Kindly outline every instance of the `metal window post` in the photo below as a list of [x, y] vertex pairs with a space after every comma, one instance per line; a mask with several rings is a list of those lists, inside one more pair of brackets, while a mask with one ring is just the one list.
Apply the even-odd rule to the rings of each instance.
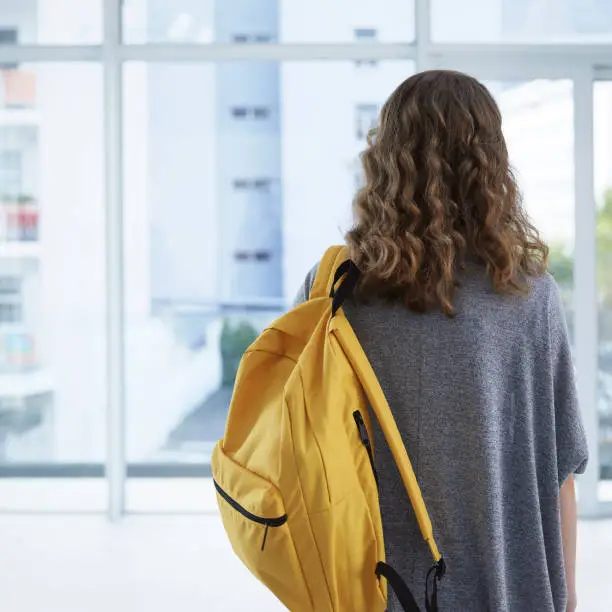
[[435, 67], [435, 59], [430, 55], [431, 37], [431, 13], [430, 0], [416, 0], [415, 9], [415, 31], [416, 53], [416, 69], [418, 73]]
[[575, 356], [577, 372], [578, 397], [589, 442], [590, 464], [586, 474], [580, 478], [580, 512], [582, 516], [593, 517], [599, 514], [598, 490], [600, 466], [598, 448], [597, 373], [598, 313], [596, 279], [596, 207], [594, 193], [593, 97], [593, 81], [591, 67], [586, 65], [574, 78], [574, 156], [575, 178], [575, 244], [574, 267], [574, 318]]
[[106, 471], [108, 486], [108, 516], [111, 521], [119, 521], [125, 512], [125, 487], [126, 469], [125, 446], [125, 393], [123, 287], [123, 218], [122, 101], [122, 66], [119, 50], [121, 42], [121, 0], [104, 0], [104, 31], [103, 54], [104, 89], [104, 168], [106, 199], [105, 232], [106, 283], [107, 393], [107, 446]]

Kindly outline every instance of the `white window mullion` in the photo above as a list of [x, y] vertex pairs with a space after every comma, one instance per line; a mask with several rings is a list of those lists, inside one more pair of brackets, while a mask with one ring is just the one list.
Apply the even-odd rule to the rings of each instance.
[[12, 45], [4, 44], [0, 46], [0, 64], [23, 63], [46, 62], [66, 63], [67, 62], [98, 62], [102, 60], [103, 50], [102, 46], [83, 46], [79, 45], [75, 46], [53, 45]]
[[195, 62], [199, 63], [236, 60], [251, 61], [307, 61], [326, 60], [330, 61], [387, 60], [412, 59], [416, 58], [416, 46], [411, 43], [377, 43], [367, 42], [351, 43], [310, 44], [302, 43], [276, 44], [177, 44], [167, 43], [140, 45], [125, 45], [120, 48], [121, 59], [125, 61], [160, 62]]
[[580, 512], [582, 516], [594, 517], [599, 514], [598, 490], [600, 469], [598, 435], [597, 388], [598, 316], [596, 280], [596, 212], [593, 171], [594, 157], [593, 134], [593, 79], [591, 70], [583, 69], [576, 73], [574, 81], [574, 146], [575, 181], [575, 244], [574, 267], [574, 317], [575, 357], [577, 372], [578, 397], [589, 442], [590, 464], [586, 474], [580, 478]]
[[108, 516], [111, 521], [119, 521], [125, 511], [125, 488], [126, 468], [125, 445], [125, 374], [123, 298], [124, 294], [123, 263], [123, 199], [122, 116], [122, 65], [119, 51], [121, 42], [121, 0], [106, 0], [104, 4], [104, 34], [103, 57], [104, 85], [104, 154], [105, 200], [106, 310], [107, 314], [106, 329], [107, 359], [106, 373], [107, 389], [107, 441], [106, 474], [108, 482]]
[[430, 54], [431, 40], [431, 13], [430, 0], [416, 0], [415, 8], [416, 12], [415, 19], [416, 17], [416, 70], [420, 72], [431, 69], [435, 67], [435, 61]]

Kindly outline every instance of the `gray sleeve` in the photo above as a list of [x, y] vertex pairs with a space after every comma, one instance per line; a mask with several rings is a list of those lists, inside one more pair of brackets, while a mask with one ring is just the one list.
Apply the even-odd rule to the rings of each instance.
[[557, 286], [553, 280], [549, 302], [549, 323], [550, 343], [553, 371], [555, 426], [558, 474], [560, 487], [570, 475], [585, 473], [588, 461], [588, 449], [587, 440], [578, 404], [575, 377], [575, 369], [573, 364], [568, 332], [561, 297]]
[[293, 305], [294, 307], [308, 300], [310, 295], [311, 290], [316, 276], [319, 264], [317, 263], [308, 273], [295, 298]]

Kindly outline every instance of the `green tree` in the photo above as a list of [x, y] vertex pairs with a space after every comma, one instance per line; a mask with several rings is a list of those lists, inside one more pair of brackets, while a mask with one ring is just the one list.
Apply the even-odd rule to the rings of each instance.
[[[612, 187], [605, 191], [602, 204], [597, 213], [596, 228], [597, 284], [599, 296], [605, 308], [612, 308]], [[573, 258], [562, 244], [554, 244], [550, 246], [549, 269], [563, 291], [569, 291], [573, 286]]]
[[598, 212], [596, 233], [597, 243], [597, 274], [598, 290], [604, 306], [607, 308], [612, 308], [612, 188], [608, 188], [604, 194], [603, 202], [601, 207]]
[[223, 324], [220, 342], [220, 347], [222, 359], [222, 383], [224, 387], [230, 387], [234, 385], [237, 372], [240, 361], [244, 353], [257, 337], [257, 330], [247, 321], [240, 321], [237, 325], [233, 325], [226, 319]]
[[563, 289], [571, 288], [573, 284], [573, 259], [571, 255], [567, 253], [562, 244], [551, 244], [549, 255], [549, 271], [554, 277], [559, 286]]

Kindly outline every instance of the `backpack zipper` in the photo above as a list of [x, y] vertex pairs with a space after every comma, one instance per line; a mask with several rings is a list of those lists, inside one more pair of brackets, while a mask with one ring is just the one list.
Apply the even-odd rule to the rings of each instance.
[[376, 483], [378, 488], [379, 483], [377, 471], [375, 467], [372, 448], [365, 423], [360, 411], [354, 411], [353, 416], [358, 429], [361, 441], [367, 452]]
[[249, 520], [258, 524], [265, 526], [261, 549], [263, 552], [267, 539], [268, 531], [269, 527], [279, 527], [286, 523], [288, 518], [286, 514], [275, 518], [267, 518], [258, 516], [250, 512], [242, 506], [235, 500], [227, 494], [215, 480], [213, 480], [214, 485], [216, 490], [222, 499], [228, 503], [233, 509]]

